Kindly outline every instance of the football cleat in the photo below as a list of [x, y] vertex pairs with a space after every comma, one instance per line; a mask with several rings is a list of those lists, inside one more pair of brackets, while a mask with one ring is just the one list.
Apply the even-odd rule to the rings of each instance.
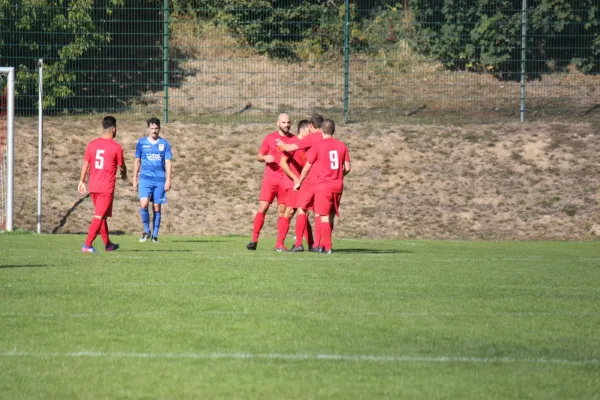
[[81, 251], [84, 252], [96, 252], [96, 250], [93, 246], [89, 246], [89, 247], [84, 244], [82, 247]]
[[288, 251], [287, 247], [283, 246], [279, 247], [276, 247], [274, 250], [278, 252], [286, 252]]
[[154, 243], [158, 243], [158, 238], [154, 236], [151, 238], [152, 243], [153, 242]]
[[290, 251], [291, 252], [304, 252], [304, 248], [302, 244], [299, 246], [293, 245]]
[[257, 242], [251, 242], [245, 247], [249, 250], [256, 250], [257, 248]]
[[327, 254], [333, 254], [333, 249], [326, 250], [325, 247], [320, 247], [318, 253]]
[[317, 246], [315, 247], [313, 247], [309, 249], [309, 252], [318, 252], [316, 253], [320, 252], [321, 247]]
[[117, 244], [113, 243], [109, 243], [109, 244], [105, 246], [105, 250], [108, 252], [109, 251], [113, 251], [117, 250], [120, 246]]
[[139, 242], [146, 242], [147, 240], [151, 238], [151, 236], [149, 232], [144, 232], [141, 237], [140, 236]]

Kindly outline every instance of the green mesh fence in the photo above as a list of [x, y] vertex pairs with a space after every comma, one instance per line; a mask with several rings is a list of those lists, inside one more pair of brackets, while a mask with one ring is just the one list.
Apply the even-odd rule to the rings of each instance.
[[356, 121], [481, 122], [599, 117], [600, 13], [597, 0], [531, 1], [416, 0], [392, 1], [292, 1], [192, 0], [80, 1], [0, 0], [0, 65], [17, 67], [17, 114], [24, 115], [37, 113], [37, 60], [44, 59], [44, 106], [46, 115], [135, 112], [162, 116], [164, 120], [233, 121], [269, 121], [282, 110], [301, 116], [319, 112], [339, 120]]

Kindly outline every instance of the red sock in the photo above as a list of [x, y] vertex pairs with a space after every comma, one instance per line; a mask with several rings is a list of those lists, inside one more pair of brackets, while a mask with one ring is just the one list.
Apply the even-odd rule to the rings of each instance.
[[312, 227], [308, 219], [309, 218], [305, 218], [306, 223], [306, 227], [304, 231], [304, 235], [307, 242], [309, 248], [312, 248], [314, 245], [314, 240], [313, 236]]
[[105, 247], [106, 246], [110, 243], [108, 227], [106, 218], [104, 218], [103, 221], [103, 223], [100, 228], [100, 234], [104, 243]]
[[87, 247], [91, 247], [98, 233], [101, 228], [103, 221], [103, 219], [97, 218], [93, 218], [88, 230], [88, 233], [85, 244]]
[[326, 250], [330, 250], [332, 246], [331, 231], [331, 225], [328, 223], [321, 223], [321, 244], [325, 249]]
[[277, 228], [278, 232], [276, 244], [276, 247], [284, 247], [284, 245], [285, 239], [288, 233], [290, 225], [290, 218], [280, 217], [278, 219], [278, 224]]
[[314, 246], [321, 246], [321, 233], [322, 235], [320, 216], [315, 216], [314, 229]]
[[255, 218], [254, 217], [253, 232], [252, 241], [257, 243], [259, 235], [264, 223], [265, 219], [265, 214], [258, 212], [257, 211]]
[[306, 214], [298, 214], [296, 220], [296, 224], [295, 233], [296, 235], [295, 246], [298, 247], [303, 244], [302, 243], [302, 239], [307, 225], [307, 219]]

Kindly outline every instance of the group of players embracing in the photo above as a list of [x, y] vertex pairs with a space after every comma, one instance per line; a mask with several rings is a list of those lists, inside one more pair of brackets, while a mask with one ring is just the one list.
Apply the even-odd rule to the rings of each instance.
[[[266, 164], [259, 196], [259, 207], [254, 219], [252, 241], [246, 246], [248, 250], [256, 250], [260, 232], [264, 224], [266, 212], [277, 197], [278, 208], [277, 237], [274, 251], [304, 252], [303, 238], [307, 241], [308, 251], [332, 254], [332, 234], [335, 215], [339, 216], [339, 207], [343, 191], [344, 176], [348, 174], [351, 169], [349, 152], [345, 144], [334, 138], [335, 124], [333, 120], [323, 118], [321, 115], [314, 115], [308, 120], [302, 120], [298, 122], [296, 135], [291, 133], [291, 122], [289, 114], [283, 113], [278, 117], [276, 130], [265, 137], [258, 151], [257, 160]], [[290, 221], [296, 214], [295, 244], [288, 250], [284, 242], [290, 227]], [[307, 216], [311, 209], [314, 213], [314, 232]]]

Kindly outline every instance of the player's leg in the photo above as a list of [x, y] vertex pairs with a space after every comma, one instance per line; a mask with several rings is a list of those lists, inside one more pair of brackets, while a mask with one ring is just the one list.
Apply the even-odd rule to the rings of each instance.
[[153, 189], [152, 199], [154, 200], [153, 211], [153, 221], [152, 242], [157, 243], [158, 241], [158, 235], [161, 221], [162, 213], [161, 214], [162, 204], [166, 204], [166, 193], [164, 189], [164, 184], [157, 184]]
[[93, 243], [99, 232], [103, 224], [104, 214], [107, 206], [100, 196], [100, 193], [90, 193], [90, 196], [94, 205], [94, 215], [88, 229], [88, 233], [84, 244], [82, 247], [82, 252], [96, 252], [96, 250], [93, 246]]
[[[306, 231], [307, 225], [307, 216], [306, 212], [308, 207], [311, 202], [309, 193], [303, 192], [302, 190], [297, 193], [297, 199], [296, 203], [297, 207], [296, 226], [295, 231], [295, 242], [291, 250], [293, 252], [300, 252], [305, 250], [302, 244], [302, 241]], [[308, 242], [309, 250], [311, 247], [313, 242]]]
[[143, 233], [139, 241], [144, 242], [151, 238], [150, 225], [150, 217], [148, 207], [150, 202], [149, 200], [151, 196], [152, 192], [152, 188], [150, 184], [144, 180], [140, 180], [138, 187], [138, 191], [140, 204], [140, 214], [141, 220], [143, 227]]
[[306, 216], [306, 223], [304, 231], [304, 238], [307, 242], [309, 250], [313, 248], [315, 246], [314, 243], [313, 231], [312, 226], [310, 222], [309, 216], [309, 212], [307, 209], [305, 214]]
[[302, 241], [306, 227], [306, 215], [305, 210], [299, 207], [297, 210], [296, 222], [295, 233], [295, 242], [291, 250], [293, 252], [299, 252], [304, 251]]
[[266, 181], [263, 180], [259, 196], [259, 207], [253, 221], [253, 233], [251, 242], [245, 247], [249, 250], [256, 250], [257, 246], [258, 238], [264, 224], [266, 214], [277, 193], [277, 183]]
[[330, 215], [334, 205], [334, 193], [317, 191], [315, 195], [315, 213], [320, 215], [319, 221], [321, 238], [320, 241], [319, 252], [331, 253], [332, 251], [330, 219]]
[[[278, 224], [277, 229], [278, 233], [277, 238], [275, 249], [277, 251], [287, 251], [287, 248], [285, 246], [285, 239], [289, 231], [291, 218], [293, 217], [296, 211], [297, 196], [297, 192], [292, 189], [287, 189], [285, 192], [284, 208], [283, 215], [278, 218]], [[280, 204], [278, 208], [282, 205]]]
[[296, 209], [290, 206], [286, 206], [283, 216], [279, 218], [278, 223], [278, 233], [275, 251], [287, 251], [287, 248], [285, 246], [285, 239], [289, 231], [290, 226], [290, 222], [296, 211]]
[[318, 251], [322, 246], [322, 238], [321, 219], [321, 215], [317, 212], [315, 210], [314, 215], [314, 251]]
[[108, 223], [107, 222], [108, 218], [112, 216], [112, 209], [114, 196], [111, 192], [111, 194], [106, 196], [104, 201], [108, 204], [106, 210], [103, 210], [103, 222], [100, 228], [100, 232], [99, 232], [105, 246], [106, 251], [113, 251], [118, 249], [119, 245], [111, 242], [109, 235]]

